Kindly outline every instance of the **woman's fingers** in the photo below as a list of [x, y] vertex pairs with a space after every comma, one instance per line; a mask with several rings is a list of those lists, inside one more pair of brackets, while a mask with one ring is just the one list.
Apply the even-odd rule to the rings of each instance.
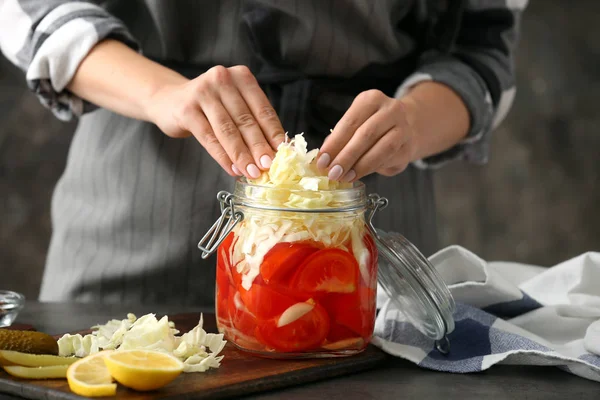
[[171, 137], [178, 138], [189, 136], [190, 131], [221, 166], [231, 175], [243, 175], [249, 178], [258, 178], [264, 170], [270, 167], [277, 147], [285, 138], [284, 131], [272, 106], [248, 68], [239, 66], [228, 68], [217, 65], [195, 79], [179, 84], [166, 85], [155, 92], [151, 99], [155, 122], [164, 133]]
[[215, 93], [208, 99], [203, 99], [200, 104], [214, 132], [216, 137], [236, 167], [248, 178], [258, 178], [261, 172], [255, 163], [252, 155], [245, 142], [239, 129]]
[[[355, 177], [351, 180], [359, 179], [372, 173], [377, 172], [386, 176], [393, 176], [403, 171], [409, 163], [409, 154], [408, 147], [402, 139], [404, 136], [399, 127], [395, 126], [387, 132], [365, 153], [360, 158], [353, 167]], [[392, 158], [394, 163], [389, 163]], [[393, 165], [393, 167], [388, 167], [388, 165]]]
[[276, 150], [280, 143], [285, 140], [285, 132], [275, 111], [264, 92], [260, 87], [256, 79], [248, 68], [244, 66], [235, 66], [230, 69], [234, 83], [258, 124], [264, 136], [273, 150]]
[[197, 79], [195, 95], [199, 106], [212, 128], [214, 136], [231, 160], [231, 164], [226, 168], [236, 174], [242, 174], [248, 178], [258, 178], [263, 170], [268, 169], [272, 162], [276, 147], [285, 139], [285, 134], [277, 116], [256, 80], [246, 67], [237, 67], [227, 68], [219, 66], [212, 68]]
[[384, 109], [380, 109], [360, 126], [355, 133], [337, 155], [331, 162], [329, 172], [329, 178], [333, 180], [340, 180], [348, 182], [352, 181], [358, 177], [354, 167], [358, 160], [377, 143], [382, 136], [394, 126], [394, 120], [390, 118], [388, 110]]
[[358, 95], [353, 102], [348, 110], [336, 125], [331, 133], [327, 138], [321, 148], [317, 161], [317, 167], [323, 170], [329, 169], [329, 179], [336, 180], [343, 176], [348, 171], [344, 171], [342, 166], [332, 163], [338, 156], [338, 155], [356, 133], [359, 128], [380, 108], [381, 96], [386, 96], [379, 91], [374, 90], [364, 92]]
[[398, 100], [389, 97], [379, 90], [369, 90], [359, 94], [323, 145], [321, 149], [321, 157], [317, 162], [317, 166], [322, 169], [328, 168], [328, 179], [350, 182], [375, 172], [387, 175], [394, 175], [405, 169], [411, 156], [414, 145], [410, 145], [414, 133], [408, 122], [405, 106]]
[[220, 100], [239, 130], [246, 145], [253, 157], [255, 163], [259, 168], [268, 169], [274, 156], [274, 152], [270, 145], [257, 120], [244, 99], [241, 95], [232, 76], [227, 76], [230, 72], [221, 72], [225, 75], [220, 78], [221, 84], [219, 90]]
[[216, 160], [223, 169], [233, 176], [240, 175], [239, 171], [235, 171], [234, 167], [230, 158], [225, 150], [219, 141], [215, 136], [210, 124], [198, 106], [195, 110], [191, 109], [190, 110], [185, 117], [184, 125], [187, 130], [192, 133], [209, 154]]

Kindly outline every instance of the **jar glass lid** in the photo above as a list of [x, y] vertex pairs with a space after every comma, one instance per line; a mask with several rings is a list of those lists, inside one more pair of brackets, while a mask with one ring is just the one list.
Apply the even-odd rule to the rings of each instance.
[[372, 216], [377, 210], [387, 206], [387, 200], [376, 195], [370, 195], [371, 211], [369, 222], [379, 254], [378, 261], [378, 282], [393, 303], [397, 306], [398, 310], [415, 328], [428, 337], [435, 340], [437, 349], [444, 354], [450, 350], [447, 335], [454, 330], [454, 323], [453, 314], [455, 310], [454, 300], [445, 283], [435, 268], [421, 252], [409, 241], [399, 233], [382, 231], [373, 227], [371, 221]]

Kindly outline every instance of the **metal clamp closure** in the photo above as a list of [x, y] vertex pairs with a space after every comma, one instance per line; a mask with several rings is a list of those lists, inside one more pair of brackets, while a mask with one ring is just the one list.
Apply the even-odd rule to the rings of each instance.
[[244, 216], [243, 212], [234, 209], [235, 207], [232, 194], [226, 191], [221, 191], [217, 194], [217, 198], [220, 203], [221, 215], [203, 237], [198, 244], [198, 248], [202, 251], [202, 258], [205, 259], [215, 252], [218, 247], [238, 223], [243, 220]]
[[368, 195], [368, 203], [367, 207], [369, 211], [367, 218], [368, 225], [371, 231], [374, 235], [378, 236], [377, 231], [373, 224], [373, 218], [375, 214], [378, 210], [383, 210], [388, 206], [389, 202], [387, 198], [382, 197], [375, 193], [373, 193]]

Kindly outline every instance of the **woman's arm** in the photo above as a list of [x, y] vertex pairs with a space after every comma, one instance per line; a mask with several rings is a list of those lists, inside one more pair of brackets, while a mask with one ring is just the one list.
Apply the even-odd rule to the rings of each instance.
[[284, 132], [275, 112], [250, 71], [245, 67], [216, 67], [192, 80], [148, 59], [119, 42], [108, 40], [97, 44], [81, 63], [68, 87], [74, 94], [95, 104], [126, 116], [155, 123], [163, 132], [171, 137], [178, 138], [194, 135], [216, 161], [230, 174], [258, 178], [260, 170], [270, 167], [275, 148], [284, 138]]
[[449, 54], [443, 54], [437, 51], [431, 51], [422, 55], [419, 69], [402, 85], [395, 97], [402, 98], [411, 88], [424, 82], [436, 82], [446, 85], [459, 95], [469, 113], [470, 126], [466, 137], [444, 150], [413, 161], [418, 167], [425, 168], [439, 167], [452, 160], [460, 159], [478, 164], [487, 162], [489, 154], [489, 146], [492, 132], [505, 118], [513, 103], [516, 92], [515, 73], [515, 54], [518, 42], [522, 15], [529, 0], [516, 0], [504, 2], [498, 2], [494, 0], [465, 0], [465, 8], [455, 44]]
[[374, 172], [387, 176], [393, 176], [403, 171], [411, 161], [446, 150], [466, 137], [469, 129], [469, 113], [462, 99], [448, 86], [435, 82], [422, 82], [415, 86], [401, 99], [391, 98], [377, 90], [364, 92], [357, 96], [349, 109], [336, 126], [321, 148], [317, 163], [318, 168], [328, 171], [329, 178], [333, 180], [353, 181]]
[[230, 174], [256, 178], [260, 175], [260, 169], [269, 168], [276, 146], [284, 140], [284, 131], [275, 112], [250, 71], [244, 67], [216, 67], [195, 79], [190, 80], [138, 54], [139, 47], [123, 23], [92, 2], [60, 0], [0, 0], [0, 49], [14, 63], [26, 72], [27, 84], [60, 119], [67, 120], [100, 106], [132, 118], [154, 122], [170, 137], [184, 137], [193, 134], [215, 160]]
[[469, 112], [460, 96], [448, 86], [434, 81], [426, 81], [412, 87], [408, 93], [402, 97], [402, 101], [409, 117], [408, 123], [416, 133], [416, 143], [412, 160], [422, 159], [445, 151], [466, 138], [468, 134], [470, 126]]
[[400, 173], [411, 163], [422, 168], [438, 167], [451, 160], [462, 159], [477, 163], [487, 162], [490, 133], [505, 117], [513, 101], [515, 93], [514, 70], [514, 54], [518, 38], [520, 18], [528, 0], [516, 0], [508, 2], [465, 0], [466, 7], [454, 49], [448, 54], [432, 51], [423, 54], [418, 69], [399, 89], [394, 99], [378, 91], [368, 91], [360, 94], [323, 144], [317, 165], [328, 171], [330, 178], [351, 181], [374, 172], [390, 176]]
[[117, 40], [105, 40], [93, 47], [87, 56], [83, 59], [67, 87], [72, 93], [97, 105], [128, 117], [152, 122], [153, 118], [149, 113], [151, 99], [158, 89], [166, 85], [179, 85], [187, 83], [188, 79], [172, 70], [152, 61]]
[[50, 109], [60, 120], [68, 120], [94, 109], [94, 105], [87, 102], [65, 89], [73, 77], [80, 63], [97, 43], [107, 38], [119, 41], [135, 50], [139, 49], [138, 44], [121, 21], [109, 14], [106, 10], [90, 1], [46, 0], [0, 0], [0, 50], [13, 63], [25, 72], [28, 86], [38, 97], [42, 104]]

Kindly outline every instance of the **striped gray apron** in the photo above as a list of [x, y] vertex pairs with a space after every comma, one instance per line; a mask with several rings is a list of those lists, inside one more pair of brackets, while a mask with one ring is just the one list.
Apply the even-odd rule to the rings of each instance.
[[[71, 301], [133, 304], [137, 303], [210, 306], [214, 304], [215, 257], [203, 261], [196, 243], [220, 214], [216, 196], [219, 190], [232, 190], [233, 181], [204, 150], [194, 138], [174, 139], [167, 137], [155, 125], [123, 117], [106, 110], [99, 110], [81, 118], [73, 140], [66, 169], [55, 190], [52, 205], [53, 230], [40, 297], [41, 301]], [[390, 95], [414, 67], [414, 60], [405, 59], [393, 65], [371, 65], [349, 79], [335, 79], [331, 77], [306, 77], [277, 60], [267, 37], [272, 18], [265, 10], [257, 7], [246, 10], [245, 18], [256, 56], [255, 60], [250, 66], [278, 113], [286, 130], [292, 134], [304, 132], [311, 147], [318, 147], [325, 137], [321, 134], [334, 126], [357, 93], [370, 88], [377, 88]], [[364, 178], [368, 192], [388, 197], [391, 206], [374, 217], [377, 228], [401, 232], [427, 255], [438, 249], [432, 172], [409, 167], [404, 173], [391, 178], [374, 175]], [[174, 64], [164, 60], [158, 60], [190, 77], [199, 76], [207, 67]]]

